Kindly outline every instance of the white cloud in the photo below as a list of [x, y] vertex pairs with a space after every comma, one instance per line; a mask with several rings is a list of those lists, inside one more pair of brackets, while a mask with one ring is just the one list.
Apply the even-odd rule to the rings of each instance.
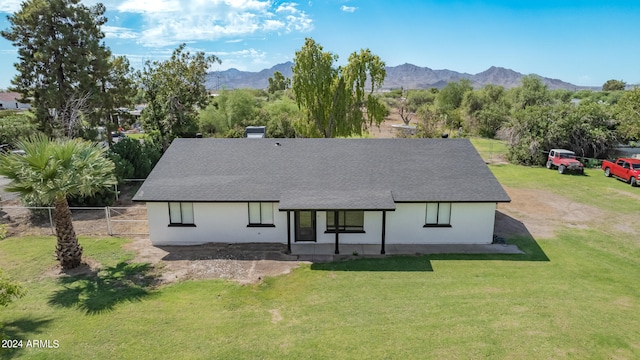
[[138, 38], [138, 34], [134, 31], [130, 29], [121, 27], [104, 25], [100, 28], [104, 33], [106, 38], [130, 39]]
[[341, 8], [342, 11], [345, 12], [353, 13], [354, 12], [359, 8], [355, 7], [352, 7], [344, 5]]
[[299, 11], [297, 8], [297, 4], [295, 3], [282, 3], [276, 10], [276, 12], [288, 12], [294, 14], [298, 13]]
[[126, 0], [117, 6], [117, 10], [121, 12], [144, 13], [153, 13], [174, 12], [178, 12], [181, 10], [180, 1], [164, 0]]
[[0, 2], [0, 12], [9, 13], [13, 13], [19, 11], [21, 7], [22, 0], [2, 0], [2, 2]]
[[138, 42], [145, 46], [165, 46], [194, 41], [244, 37], [263, 32], [282, 31], [290, 32], [297, 31], [303, 32], [310, 31], [313, 27], [313, 21], [304, 11], [299, 9], [296, 3], [284, 3], [276, 6], [272, 0], [124, 0], [116, 9], [121, 12], [138, 13], [142, 18], [142, 27]]
[[286, 26], [287, 32], [297, 31], [302, 32], [307, 32], [313, 29], [312, 21], [309, 17], [303, 16], [296, 17], [290, 14], [287, 18], [287, 24]]
[[312, 20], [307, 14], [297, 8], [298, 5], [295, 3], [283, 3], [276, 9], [276, 13], [288, 13], [285, 18], [286, 19], [285, 26], [287, 32], [297, 31], [304, 32], [311, 31], [313, 28]]
[[259, 11], [268, 9], [270, 6], [270, 1], [248, 0], [227, 0], [217, 1], [213, 0], [214, 3], [225, 3], [236, 9], [253, 10], [257, 10]]
[[245, 71], [269, 65], [266, 52], [251, 48], [236, 51], [224, 52], [209, 52], [206, 54], [212, 54], [224, 60], [221, 65], [215, 64], [211, 70], [219, 70], [233, 68]]
[[[208, 51], [203, 48], [186, 46], [185, 50], [192, 53], [202, 51], [207, 55], [214, 55], [222, 60], [222, 64], [216, 63], [209, 68], [209, 71], [219, 71], [234, 68], [244, 71], [258, 71], [273, 65], [273, 60], [269, 58], [267, 52], [252, 48], [233, 51]], [[163, 61], [168, 60], [171, 56], [173, 49], [168, 48], [162, 49], [149, 49], [143, 54], [138, 54], [120, 53], [114, 52], [113, 56], [126, 56], [134, 68], [142, 69], [146, 61]]]
[[213, 54], [219, 57], [236, 57], [251, 58], [256, 59], [263, 58], [267, 55], [265, 52], [257, 50], [252, 48], [250, 49], [245, 49], [236, 51], [226, 52], [213, 52]]
[[277, 20], [265, 20], [263, 27], [264, 31], [273, 31], [278, 30], [285, 27], [285, 23], [283, 21]]

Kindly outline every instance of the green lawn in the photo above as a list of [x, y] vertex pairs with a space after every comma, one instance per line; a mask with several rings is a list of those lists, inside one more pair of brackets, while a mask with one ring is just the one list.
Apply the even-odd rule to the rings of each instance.
[[[601, 226], [590, 229], [563, 229], [552, 239], [507, 238], [527, 252], [523, 255], [441, 255], [371, 259], [303, 266], [289, 275], [266, 279], [262, 284], [244, 286], [223, 280], [187, 281], [154, 289], [155, 270], [143, 264], [130, 264], [131, 255], [120, 248], [128, 240], [81, 238], [86, 255], [103, 265], [103, 270], [94, 277], [68, 277], [56, 279], [46, 275], [54, 266], [54, 238], [11, 238], [0, 242], [0, 267], [28, 288], [28, 294], [1, 311], [0, 316], [7, 339], [58, 340], [59, 349], [26, 348], [14, 351], [1, 350], [0, 358], [68, 359], [73, 358], [119, 358], [142, 359], [173, 358], [231, 359], [241, 358], [398, 359], [633, 359], [640, 358], [640, 250], [639, 231]], [[587, 170], [587, 176], [563, 176], [546, 169], [504, 165], [491, 167], [504, 186], [552, 190], [566, 198], [600, 208], [604, 219], [629, 219], [635, 225], [640, 202], [640, 190], [604, 176], [598, 170]], [[611, 196], [624, 197], [625, 201], [611, 202]]]
[[127, 133], [126, 136], [131, 138], [139, 140], [140, 139], [145, 139], [147, 136], [147, 134], [143, 133]]
[[490, 160], [494, 159], [498, 157], [506, 157], [508, 149], [506, 143], [503, 141], [491, 139], [481, 138], [471, 138], [470, 140], [482, 157], [486, 160]]

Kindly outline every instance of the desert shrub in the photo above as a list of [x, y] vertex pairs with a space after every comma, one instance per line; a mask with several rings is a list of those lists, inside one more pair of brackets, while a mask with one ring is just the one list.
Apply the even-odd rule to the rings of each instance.
[[604, 105], [586, 101], [576, 107], [565, 104], [558, 104], [551, 106], [530, 106], [515, 112], [505, 129], [510, 147], [508, 155], [509, 160], [515, 163], [526, 165], [543, 165], [546, 160], [545, 152], [552, 148], [564, 148], [575, 152], [578, 156], [599, 158], [605, 155], [617, 143], [615, 130]]
[[67, 199], [70, 206], [111, 206], [115, 201], [115, 188], [105, 188], [91, 196], [80, 196], [70, 197]]
[[224, 137], [227, 138], [242, 138], [245, 136], [244, 133], [244, 129], [236, 126], [236, 127], [230, 129], [225, 132]]
[[530, 107], [516, 111], [507, 127], [505, 132], [507, 136], [509, 145], [508, 158], [513, 163], [525, 165], [543, 165], [545, 161], [544, 151], [550, 149], [549, 139], [549, 127], [556, 119], [556, 114], [551, 107], [543, 106], [528, 106]]
[[161, 149], [156, 143], [148, 139], [143, 142], [132, 138], [125, 137], [117, 143], [111, 146], [108, 153], [108, 157], [113, 161], [116, 166], [116, 172], [119, 182], [126, 178], [134, 178], [143, 179], [147, 177], [161, 156]]
[[18, 112], [5, 110], [0, 113], [0, 144], [14, 144], [14, 142], [20, 138], [26, 137], [33, 134], [37, 131], [37, 126], [32, 122], [33, 120], [32, 116], [25, 112]]

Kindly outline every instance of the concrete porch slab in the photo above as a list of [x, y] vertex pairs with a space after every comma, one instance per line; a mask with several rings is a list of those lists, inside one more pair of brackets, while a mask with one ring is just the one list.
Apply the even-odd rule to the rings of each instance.
[[516, 245], [506, 244], [413, 244], [400, 245], [394, 244], [386, 245], [385, 250], [385, 255], [381, 254], [381, 245], [359, 244], [339, 244], [339, 254], [335, 254], [335, 244], [324, 243], [320, 244], [316, 243], [296, 243], [291, 245], [292, 256], [297, 256], [300, 260], [321, 262], [332, 261], [337, 258], [352, 256], [377, 257], [382, 257], [386, 255], [413, 255], [436, 254], [524, 254]]

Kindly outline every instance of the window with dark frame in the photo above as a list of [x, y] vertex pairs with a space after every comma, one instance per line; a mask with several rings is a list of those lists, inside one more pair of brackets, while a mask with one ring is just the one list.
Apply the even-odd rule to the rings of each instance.
[[425, 227], [450, 227], [451, 211], [451, 203], [427, 203], [426, 206], [425, 223]]
[[183, 225], [194, 226], [194, 218], [193, 203], [189, 202], [169, 202], [169, 212], [170, 224], [168, 225], [175, 226], [179, 226]]
[[273, 207], [273, 203], [269, 202], [248, 202], [248, 227], [274, 227]]
[[326, 211], [326, 220], [327, 228], [326, 232], [364, 232], [364, 211], [337, 211], [338, 215], [338, 225], [336, 229], [335, 216], [336, 211]]

